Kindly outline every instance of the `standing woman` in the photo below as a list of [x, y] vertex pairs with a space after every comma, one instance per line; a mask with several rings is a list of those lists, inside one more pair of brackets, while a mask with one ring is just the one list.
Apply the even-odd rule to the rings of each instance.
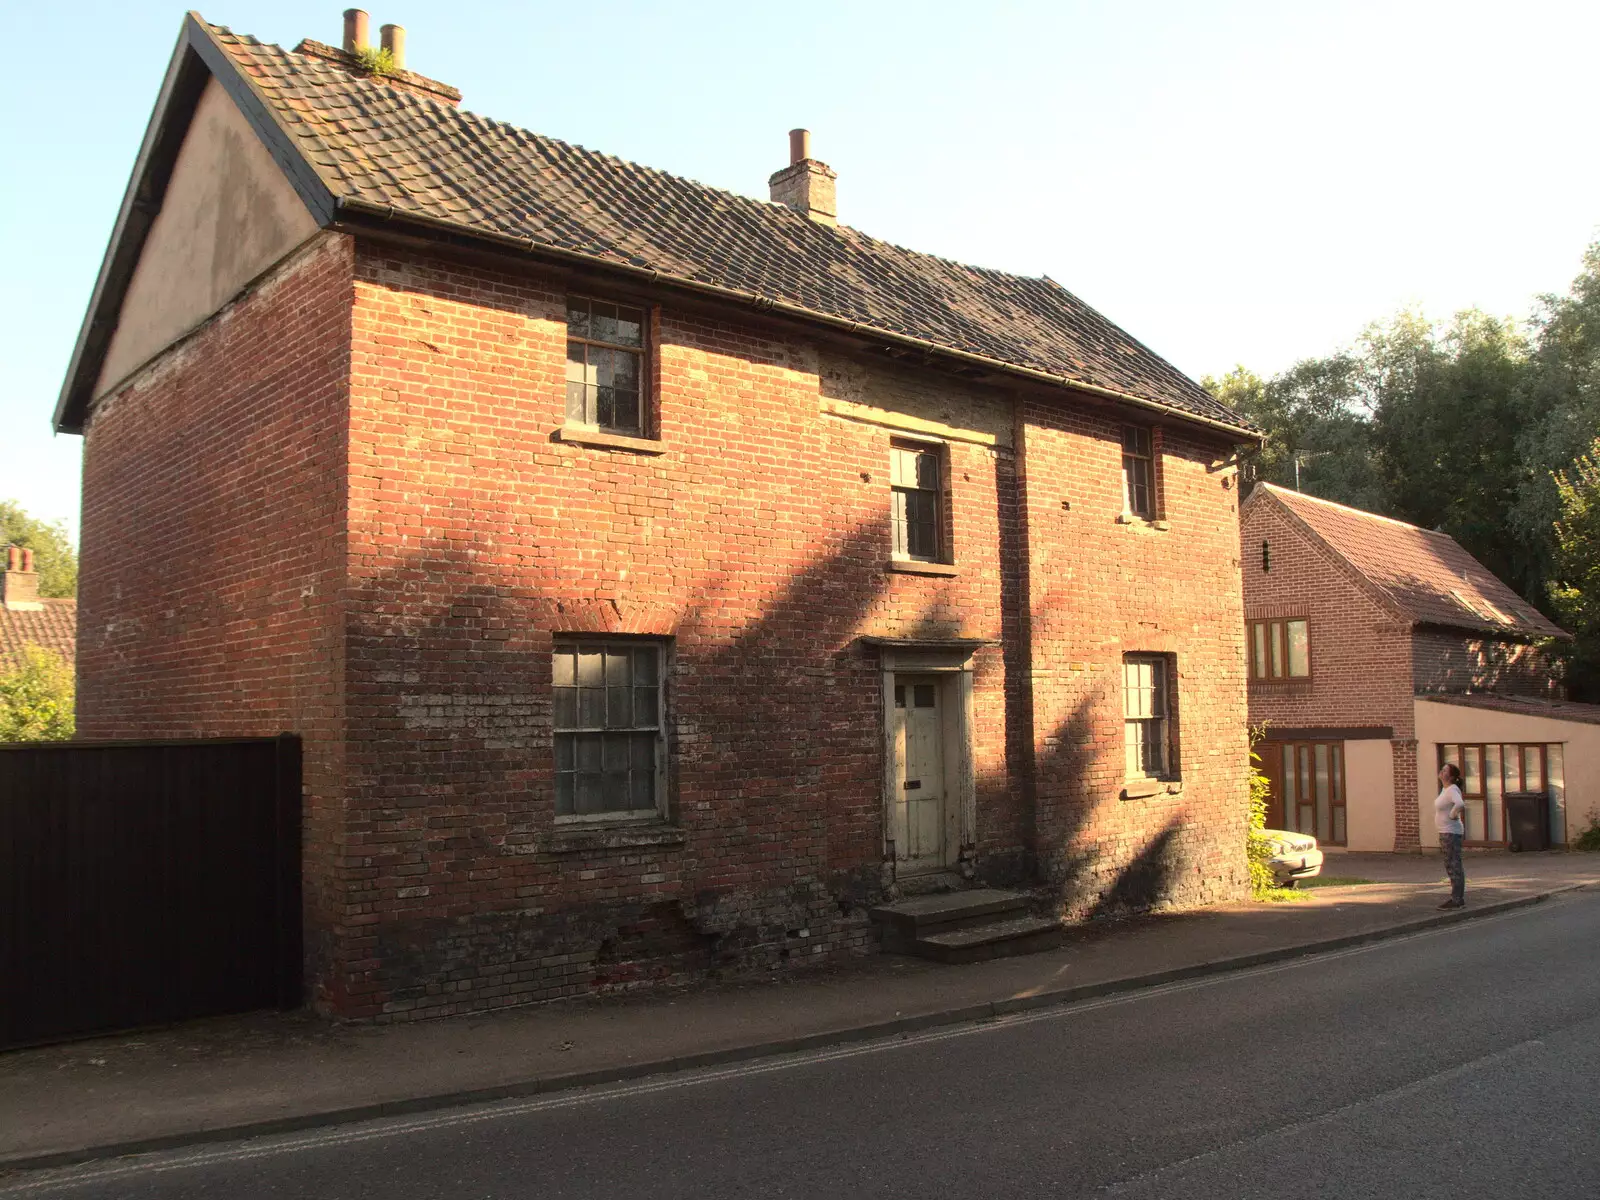
[[1442, 909], [1456, 909], [1464, 906], [1464, 871], [1462, 859], [1464, 801], [1460, 787], [1461, 773], [1456, 764], [1446, 762], [1440, 770], [1438, 777], [1442, 789], [1435, 800], [1436, 823], [1440, 844], [1445, 856], [1445, 868], [1451, 883], [1451, 897], [1438, 907]]

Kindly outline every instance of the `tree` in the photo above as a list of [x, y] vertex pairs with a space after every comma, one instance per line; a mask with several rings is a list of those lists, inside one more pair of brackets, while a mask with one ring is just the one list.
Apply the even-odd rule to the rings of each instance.
[[47, 522], [29, 516], [19, 503], [13, 500], [0, 500], [0, 546], [13, 545], [32, 549], [35, 554], [35, 567], [39, 574], [40, 595], [46, 597], [71, 597], [76, 593], [78, 567], [77, 556], [62, 522]]
[[1576, 639], [1568, 652], [1567, 685], [1575, 698], [1600, 701], [1600, 438], [1594, 438], [1588, 454], [1578, 458], [1569, 470], [1552, 473], [1560, 504], [1560, 516], [1555, 525], [1554, 577], [1550, 585], [1550, 596], [1556, 610]]
[[20, 666], [0, 676], [0, 742], [19, 741], [64, 740], [72, 737], [75, 727], [73, 671], [58, 654], [37, 646], [23, 647]]

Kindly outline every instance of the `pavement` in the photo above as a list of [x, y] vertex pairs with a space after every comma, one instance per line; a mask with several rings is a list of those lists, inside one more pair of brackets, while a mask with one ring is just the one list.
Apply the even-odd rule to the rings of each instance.
[[1371, 883], [1314, 889], [1294, 903], [1239, 903], [1078, 927], [1062, 948], [1023, 957], [953, 967], [887, 955], [755, 981], [719, 982], [673, 992], [555, 1003], [478, 1016], [386, 1026], [332, 1022], [308, 1013], [259, 1013], [187, 1023], [176, 1027], [0, 1054], [0, 1170], [35, 1168], [551, 1091], [965, 1022], [1329, 950], [1540, 902], [1554, 894], [1600, 883], [1600, 854], [1468, 852], [1468, 908], [1458, 912], [1437, 911], [1447, 891], [1439, 857], [1330, 853], [1323, 873]]

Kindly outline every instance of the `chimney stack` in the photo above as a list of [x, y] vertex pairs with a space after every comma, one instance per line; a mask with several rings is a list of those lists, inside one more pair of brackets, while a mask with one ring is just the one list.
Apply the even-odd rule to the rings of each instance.
[[821, 224], [837, 226], [836, 173], [825, 164], [811, 158], [810, 131], [803, 129], [790, 130], [790, 166], [772, 175], [769, 180], [770, 195], [773, 202], [782, 204]]
[[386, 24], [381, 27], [381, 48], [390, 52], [395, 70], [405, 70], [405, 55], [406, 33], [404, 27], [396, 24]]
[[369, 44], [369, 14], [364, 10], [352, 8], [344, 11], [344, 21], [343, 48], [347, 53], [354, 53], [366, 49]]
[[7, 610], [18, 611], [38, 611], [45, 608], [38, 595], [38, 579], [34, 566], [34, 550], [13, 546], [8, 547], [5, 573], [0, 578], [0, 601]]

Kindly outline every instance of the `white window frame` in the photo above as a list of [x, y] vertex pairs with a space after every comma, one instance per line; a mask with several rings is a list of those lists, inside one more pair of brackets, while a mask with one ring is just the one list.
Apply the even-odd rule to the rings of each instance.
[[[945, 563], [950, 562], [945, 528], [947, 500], [945, 483], [948, 471], [944, 444], [916, 439], [894, 438], [891, 442], [890, 482], [891, 494], [892, 558], [897, 561]], [[909, 523], [904, 514], [902, 497], [910, 494], [931, 495], [933, 506], [933, 550], [931, 554], [912, 554], [909, 549]], [[933, 465], [934, 479], [932, 487], [923, 487], [921, 478], [905, 479], [903, 467], [907, 461], [920, 462], [924, 455]]]
[[[667, 735], [668, 722], [666, 684], [668, 664], [667, 645], [660, 640], [587, 635], [556, 638], [552, 653], [552, 791], [557, 825], [581, 825], [656, 822], [666, 819]], [[588, 813], [562, 812], [562, 775], [572, 775], [571, 804], [576, 809], [579, 775], [589, 773], [576, 770], [582, 738], [600, 738], [603, 788], [605, 736], [642, 740], [645, 734], [652, 734], [652, 805]], [[580, 683], [581, 655], [601, 654], [600, 723], [584, 722]], [[607, 684], [605, 655], [620, 656], [624, 650], [630, 656], [629, 684]], [[629, 723], [610, 723], [611, 687], [627, 687]], [[641, 650], [653, 655], [655, 667], [655, 684], [635, 684], [637, 655]], [[637, 722], [637, 696], [641, 690], [654, 693], [655, 722]], [[572, 684], [566, 684], [562, 655], [573, 656]], [[558, 693], [571, 690], [570, 721], [563, 721], [564, 702]], [[561, 743], [563, 737], [573, 738], [570, 751], [564, 756]], [[630, 775], [638, 768], [630, 749], [628, 771]]]

